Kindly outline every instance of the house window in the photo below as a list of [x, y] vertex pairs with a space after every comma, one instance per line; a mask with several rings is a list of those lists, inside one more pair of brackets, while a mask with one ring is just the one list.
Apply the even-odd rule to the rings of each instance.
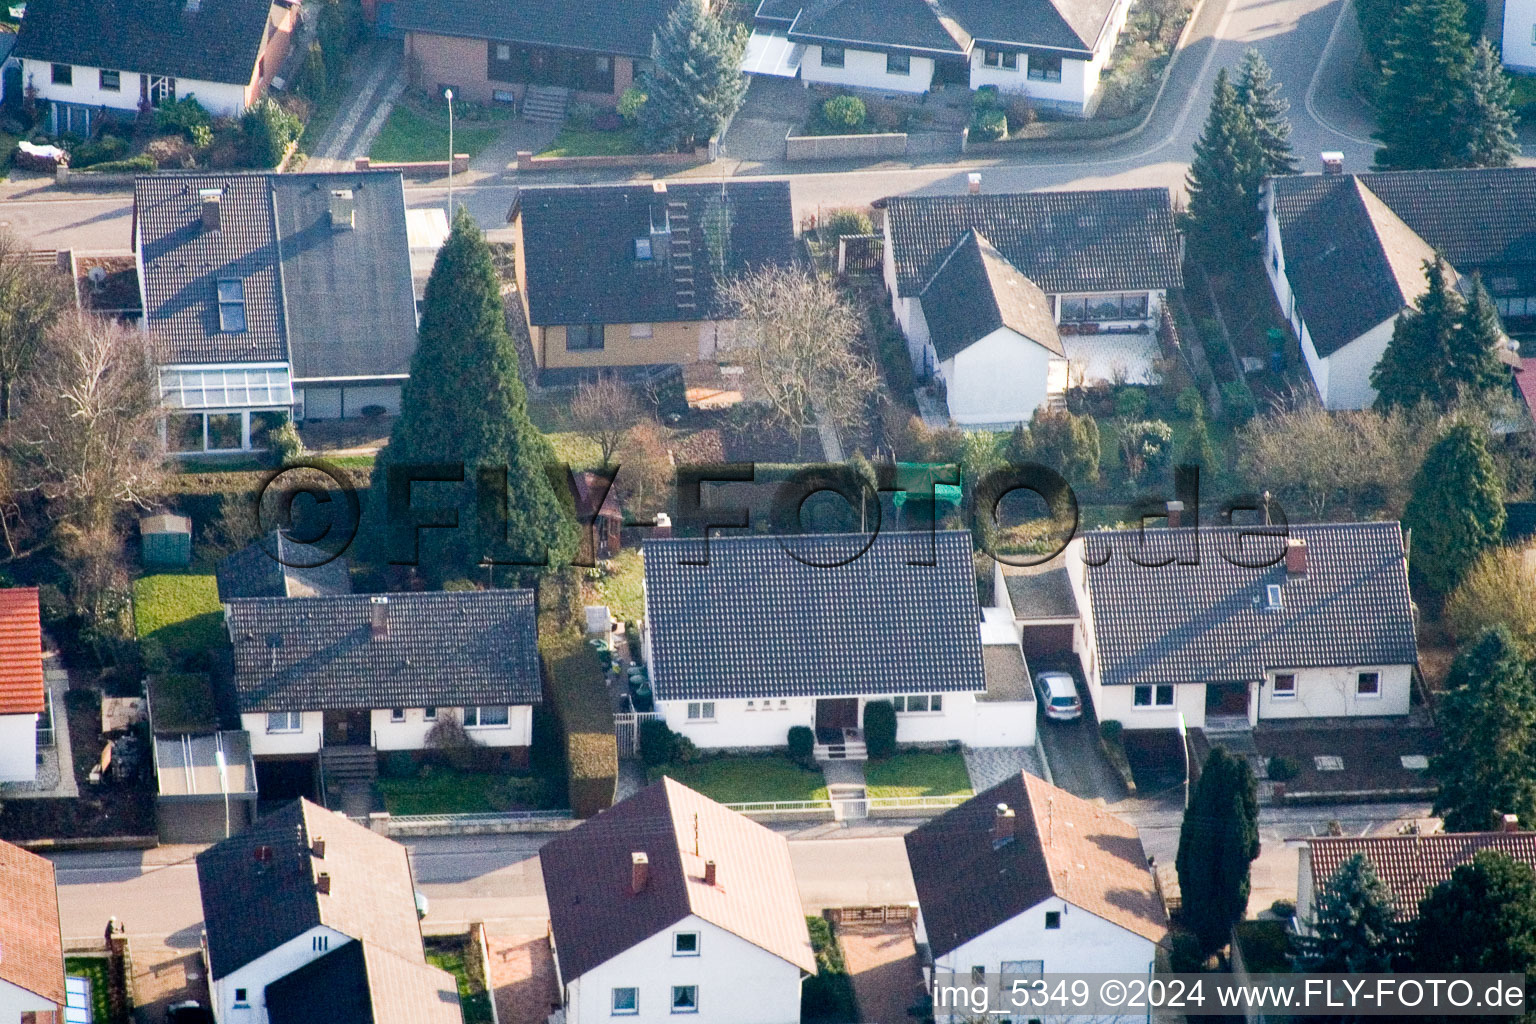
[[1024, 960], [1008, 961], [1001, 961], [1001, 975], [1029, 979], [1038, 979], [1044, 975], [1044, 960]]
[[600, 350], [604, 348], [603, 325], [599, 324], [575, 324], [566, 326], [566, 351], [577, 351]]
[[617, 987], [612, 990], [612, 1015], [634, 1015], [638, 1013], [638, 989], [634, 987]]
[[1047, 911], [1045, 914], [1045, 928], [1048, 930], [1059, 930], [1061, 926], [1061, 911]]
[[1279, 609], [1283, 607], [1283, 593], [1281, 585], [1277, 584], [1266, 584], [1266, 606], [1270, 609]]
[[433, 707], [428, 707], [424, 709], [424, 717], [426, 721], [433, 722], [437, 720], [437, 708]]
[[671, 1012], [675, 1014], [692, 1013], [698, 1013], [698, 987], [694, 985], [672, 986]]
[[487, 728], [506, 727], [509, 723], [509, 708], [503, 704], [498, 706], [489, 706], [467, 707], [463, 709], [464, 713], [463, 724], [466, 728]]
[[51, 67], [51, 84], [66, 85], [72, 85], [72, 65], [55, 63]]
[[756, 705], [754, 700], [748, 700], [746, 703], [746, 711], [751, 712], [756, 710]]
[[234, 992], [234, 1002], [236, 1006], [248, 1006], [247, 988], [236, 988]]
[[495, 59], [499, 61], [511, 61], [511, 45], [499, 43], [495, 45]]
[[1133, 697], [1133, 705], [1137, 708], [1164, 707], [1172, 707], [1174, 703], [1174, 687], [1170, 684], [1159, 684], [1157, 685], [1139, 685], [1134, 688]]
[[239, 333], [247, 331], [247, 324], [243, 280], [223, 279], [217, 282], [217, 294], [220, 330], [227, 333]]
[[928, 695], [912, 695], [907, 697], [906, 706], [907, 713], [926, 713], [928, 710]]
[[1060, 304], [1061, 311], [1060, 318], [1062, 322], [1074, 322], [1088, 319], [1087, 300], [1086, 296], [1062, 296]]
[[1285, 674], [1277, 674], [1274, 678], [1272, 694], [1275, 699], [1294, 699], [1296, 695], [1296, 678], [1294, 674], [1287, 673]]
[[892, 53], [887, 55], [886, 66], [886, 73], [890, 75], [910, 75], [911, 71], [910, 63], [911, 59], [909, 55]]
[[101, 90], [116, 92], [121, 91], [121, 73], [117, 71], [101, 70], [99, 73], [99, 86]]
[[711, 701], [703, 702], [689, 702], [687, 706], [687, 716], [688, 720], [707, 721], [715, 720], [715, 703]]
[[1017, 71], [1018, 53], [1009, 51], [983, 51], [983, 62], [985, 67]]
[[632, 339], [649, 339], [653, 337], [653, 325], [649, 323], [635, 323], [630, 325], [629, 330], [629, 334]]
[[1362, 672], [1357, 675], [1356, 694], [1359, 697], [1375, 698], [1380, 696], [1380, 681], [1378, 672]]
[[823, 46], [821, 50], [821, 66], [832, 68], [843, 68], [845, 64], [845, 50], [841, 47], [835, 47]]
[[1028, 58], [1027, 78], [1031, 80], [1054, 82], [1060, 82], [1062, 75], [1062, 58], [1058, 56], [1044, 56], [1032, 53]]
[[282, 711], [280, 712], [268, 712], [267, 717], [267, 733], [273, 733], [298, 732], [302, 731], [302, 712], [296, 711]]
[[985, 965], [973, 965], [971, 968], [971, 980], [973, 985], [981, 985], [985, 983]]
[[405, 721], [405, 708], [393, 708], [390, 712], [390, 721], [396, 723], [400, 723]]
[[674, 938], [674, 956], [698, 956], [700, 951], [699, 946], [699, 933], [675, 933]]

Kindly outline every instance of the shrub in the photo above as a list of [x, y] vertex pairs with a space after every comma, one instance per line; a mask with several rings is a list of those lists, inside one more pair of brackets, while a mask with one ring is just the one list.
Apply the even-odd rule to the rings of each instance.
[[104, 133], [95, 140], [79, 143], [70, 149], [70, 163], [72, 167], [79, 169], [102, 163], [120, 160], [128, 156], [129, 146], [125, 139], [108, 133]]
[[402, 750], [391, 750], [383, 753], [381, 759], [380, 774], [387, 779], [404, 779], [416, 777], [418, 770], [417, 760], [412, 751]]
[[1183, 930], [1174, 930], [1170, 937], [1170, 967], [1173, 972], [1183, 974], [1200, 972], [1204, 967], [1206, 958], [1201, 949], [1199, 941], [1193, 933]]
[[1194, 386], [1189, 386], [1180, 391], [1175, 402], [1178, 412], [1185, 417], [1193, 417], [1198, 413], [1203, 414], [1205, 410], [1205, 403], [1198, 388]]
[[1270, 780], [1278, 782], [1285, 782], [1295, 779], [1300, 773], [1300, 766], [1295, 760], [1281, 755], [1270, 757], [1267, 764], [1267, 773]]
[[90, 167], [91, 171], [103, 173], [142, 173], [155, 171], [159, 168], [154, 159], [146, 154], [140, 154], [126, 159], [104, 162]]
[[809, 726], [797, 725], [789, 729], [787, 738], [788, 752], [791, 759], [802, 765], [809, 766], [813, 758], [815, 739], [813, 730]]
[[1000, 109], [1000, 95], [998, 87], [994, 85], [984, 85], [973, 92], [972, 99], [973, 110], [977, 113]]
[[387, 409], [383, 405], [373, 404], [363, 406], [359, 411], [361, 416], [366, 419], [374, 419], [382, 417], [387, 413]]
[[674, 749], [674, 734], [664, 721], [657, 719], [648, 719], [640, 723], [640, 756], [643, 764], [649, 768], [661, 767], [672, 762]]
[[606, 132], [613, 132], [621, 130], [625, 124], [624, 119], [614, 110], [602, 110], [593, 118], [592, 127], [596, 130]]
[[624, 91], [617, 104], [617, 112], [626, 123], [632, 125], [636, 123], [641, 109], [647, 101], [648, 97], [644, 91], [632, 85]]
[[674, 733], [672, 737], [672, 752], [671, 763], [683, 765], [692, 764], [700, 760], [701, 755], [695, 743], [688, 737], [680, 734]]
[[854, 132], [863, 127], [867, 118], [867, 111], [863, 100], [855, 96], [841, 95], [830, 98], [822, 103], [820, 110], [821, 119], [830, 128], [840, 131]]
[[570, 104], [567, 111], [567, 125], [578, 128], [590, 128], [598, 111], [594, 104], [578, 101]]
[[294, 90], [297, 94], [314, 100], [320, 100], [326, 96], [330, 87], [330, 82], [323, 48], [320, 43], [315, 42], [310, 45], [296, 78]]
[[1006, 137], [1008, 129], [1008, 120], [1004, 111], [997, 109], [985, 109], [977, 111], [971, 123], [970, 134], [971, 138], [978, 141], [999, 141]]
[[896, 752], [897, 719], [893, 703], [888, 700], [876, 700], [865, 704], [863, 728], [868, 755], [872, 758], [880, 759], [888, 757]]
[[834, 241], [845, 235], [871, 234], [874, 230], [870, 216], [862, 210], [853, 208], [844, 208], [827, 212], [821, 223], [821, 233], [823, 238]]
[[595, 653], [579, 635], [562, 635], [551, 638], [541, 645], [547, 680], [545, 695], [564, 737], [568, 782], [567, 789], [570, 808], [576, 817], [590, 817], [612, 805], [618, 773], [617, 748], [605, 679]]
[[189, 141], [193, 141], [192, 131], [195, 126], [211, 127], [212, 117], [194, 96], [189, 95], [179, 99], [164, 99], [155, 109], [155, 126], [157, 131], [163, 133], [179, 133]]
[[1100, 723], [1100, 732], [1103, 739], [1113, 745], [1121, 742], [1123, 731], [1123, 723], [1117, 720], [1105, 720]]
[[1027, 96], [1015, 94], [1008, 99], [1005, 109], [1008, 123], [1014, 131], [1033, 123], [1039, 118], [1036, 111]]
[[424, 745], [431, 759], [445, 766], [458, 771], [468, 771], [479, 770], [483, 765], [482, 756], [487, 750], [467, 733], [466, 729], [454, 714], [441, 714], [424, 739]]
[[290, 144], [298, 138], [303, 126], [298, 118], [284, 109], [268, 97], [245, 112], [241, 120], [244, 156], [249, 166], [257, 168], [275, 168], [283, 158]]
[[850, 1022], [858, 1019], [858, 1010], [850, 975], [839, 944], [828, 922], [822, 916], [809, 916], [806, 921], [816, 963], [817, 972], [802, 982], [802, 997], [801, 1020], [809, 1022]]
[[151, 139], [145, 147], [144, 154], [154, 160], [158, 167], [170, 169], [182, 169], [194, 161], [194, 147], [185, 137], [179, 134], [161, 136]]
[[1296, 914], [1296, 905], [1294, 901], [1286, 898], [1278, 898], [1271, 905], [1270, 910], [1278, 919], [1287, 920], [1294, 918]]
[[306, 448], [292, 420], [286, 420], [268, 435], [269, 457], [274, 465], [281, 467], [303, 456]]
[[444, 592], [455, 593], [466, 593], [478, 591], [480, 587], [472, 580], [465, 578], [447, 579], [443, 584], [442, 588]]
[[1252, 419], [1256, 411], [1256, 399], [1245, 381], [1233, 381], [1222, 384], [1220, 389], [1227, 416], [1233, 422], [1242, 423]]
[[1138, 387], [1128, 386], [1119, 390], [1115, 398], [1115, 411], [1117, 416], [1126, 419], [1138, 419], [1145, 415], [1148, 403], [1148, 399], [1145, 391]]

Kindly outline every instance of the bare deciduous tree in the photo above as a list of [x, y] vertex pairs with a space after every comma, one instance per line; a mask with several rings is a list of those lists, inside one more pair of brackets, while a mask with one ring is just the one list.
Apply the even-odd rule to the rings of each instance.
[[627, 432], [641, 418], [641, 409], [630, 387], [610, 374], [580, 384], [573, 398], [569, 410], [568, 419], [573, 430], [594, 442], [599, 447], [603, 467], [612, 466], [614, 453], [618, 450]]
[[840, 294], [831, 279], [797, 267], [765, 267], [732, 281], [725, 290], [726, 300], [740, 322], [727, 339], [725, 348], [742, 353], [758, 387], [778, 419], [794, 432], [798, 443], [805, 428], [823, 416], [835, 424], [848, 424], [861, 414], [878, 385], [878, 373], [869, 360], [855, 348], [862, 324], [857, 310]]
[[0, 231], [0, 420], [9, 420], [13, 416], [16, 387], [30, 373], [48, 332], [71, 301], [69, 279], [52, 266], [33, 259], [16, 236], [8, 231]]
[[674, 474], [674, 467], [668, 452], [664, 430], [655, 420], [647, 418], [635, 424], [626, 432], [616, 453], [619, 472], [613, 483], [623, 508], [636, 520], [647, 519], [664, 508]]

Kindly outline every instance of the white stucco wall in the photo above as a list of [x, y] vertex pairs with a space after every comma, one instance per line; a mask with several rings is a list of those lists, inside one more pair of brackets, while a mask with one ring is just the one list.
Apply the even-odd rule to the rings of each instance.
[[[801, 971], [795, 965], [747, 941], [696, 916], [689, 916], [575, 979], [566, 979], [566, 1020], [572, 1024], [612, 1024], [614, 1020], [639, 1023], [685, 1020], [718, 1021], [728, 1020], [733, 1024], [799, 1024]], [[671, 1013], [671, 990], [674, 985], [697, 985], [698, 1013], [687, 1015]], [[638, 988], [638, 1013], [616, 1016], [612, 1012], [612, 990], [617, 987]], [[698, 956], [673, 956], [673, 935], [679, 932], [696, 932], [700, 935]], [[730, 864], [721, 864], [721, 885], [729, 885]]]
[[[375, 748], [379, 750], [419, 750], [425, 747], [427, 736], [436, 722], [426, 720], [424, 708], [406, 708], [404, 722], [391, 721], [392, 709], [375, 709], [370, 712], [370, 724]], [[488, 747], [517, 747], [531, 745], [531, 705], [514, 705], [509, 707], [508, 724], [504, 726], [474, 727], [467, 729], [469, 736], [477, 742]], [[440, 716], [460, 713], [458, 708], [442, 708], [437, 711]]]
[[320, 748], [323, 731], [323, 712], [302, 712], [302, 730], [297, 732], [268, 732], [266, 713], [241, 714], [241, 727], [249, 734], [253, 756], [290, 755], [317, 753]]
[[[264, 987], [352, 940], [347, 936], [326, 926], [316, 926], [284, 943], [261, 957], [223, 977], [210, 979], [210, 996], [216, 1021], [220, 1024], [268, 1024]], [[244, 988], [246, 993], [246, 1005], [238, 1007], [234, 1004], [236, 990]], [[327, 944], [325, 949], [315, 950], [316, 937], [325, 937]]]
[[36, 732], [38, 715], [34, 714], [0, 715], [0, 782], [34, 781], [36, 775]]
[[1130, 11], [1131, 0], [1117, 0], [1101, 35], [1095, 42], [1094, 55], [1091, 60], [1063, 58], [1061, 81], [1055, 82], [1028, 79], [1027, 54], [1019, 53], [1017, 69], [985, 66], [983, 46], [976, 46], [970, 56], [970, 85], [972, 89], [994, 84], [1001, 92], [1022, 92], [1039, 101], [1089, 115], [1096, 107], [1100, 95], [1101, 71], [1107, 65]]
[[1177, 729], [1178, 715], [1182, 710], [1187, 728], [1203, 727], [1205, 723], [1205, 704], [1206, 696], [1204, 684], [1175, 684], [1174, 703], [1171, 707], [1137, 707], [1134, 703], [1134, 687], [1127, 685], [1091, 685], [1096, 712], [1100, 721], [1111, 720], [1120, 721], [1125, 729]]
[[914, 55], [910, 56], [910, 73], [906, 75], [887, 74], [887, 55], [882, 52], [845, 48], [844, 68], [824, 67], [821, 62], [822, 46], [808, 44], [801, 65], [802, 81], [831, 84], [868, 89], [890, 93], [923, 93], [931, 87], [934, 69], [934, 58]]
[[[783, 747], [787, 744], [788, 730], [794, 725], [815, 726], [815, 702], [814, 698], [786, 698], [787, 706], [780, 710], [778, 698], [770, 700], [766, 711], [762, 700], [754, 701], [753, 710], [748, 710], [746, 700], [716, 700], [714, 720], [687, 719], [688, 701], [658, 701], [656, 706], [671, 729], [683, 734], [701, 748]], [[972, 742], [979, 714], [991, 717], [1018, 713], [1015, 705], [978, 703], [970, 692], [944, 692], [941, 712], [898, 713], [897, 743]], [[1015, 722], [999, 722], [988, 727], [994, 732], [1002, 730], [1014, 735], [1025, 735], [1024, 727]], [[860, 697], [859, 720], [862, 724], [864, 705], [873, 700], [889, 699], [881, 696]]]
[[[104, 106], [124, 111], [137, 111], [140, 95], [140, 73], [120, 69], [120, 76], [121, 88], [117, 91], [101, 90], [99, 68], [74, 64], [70, 86], [52, 83], [51, 63], [28, 59], [22, 61], [23, 86], [30, 84], [37, 88], [39, 99], [80, 104], [93, 107]], [[176, 95], [179, 100], [193, 95], [205, 109], [217, 116], [236, 116], [244, 111], [245, 86], [188, 79], [176, 79]]]
[[1323, 394], [1324, 406], [1331, 410], [1355, 410], [1368, 408], [1374, 403], [1377, 393], [1370, 383], [1370, 376], [1390, 342], [1396, 320], [1396, 315], [1369, 330], [1322, 360], [1327, 366], [1324, 382], [1318, 385]]
[[60, 1009], [58, 1005], [8, 981], [0, 980], [0, 1021], [4, 1024], [13, 1024], [21, 1019], [21, 1014], [28, 1012], [54, 1011]]
[[[1274, 672], [1269, 673], [1264, 684], [1258, 688], [1258, 700], [1249, 704], [1259, 719], [1407, 715], [1411, 698], [1411, 665], [1324, 668], [1295, 670], [1297, 695], [1293, 698], [1275, 698], [1272, 683]], [[1379, 673], [1380, 695], [1376, 697], [1359, 697], [1355, 693], [1358, 673], [1373, 671]]]
[[969, 745], [977, 748], [1034, 746], [1036, 742], [1037, 706], [1033, 701], [1007, 702], [974, 701], [974, 725]]
[[1502, 56], [1504, 65], [1509, 69], [1536, 74], [1536, 0], [1505, 0], [1502, 37]]
[[1003, 424], [1028, 421], [1037, 408], [1045, 404], [1051, 395], [1064, 393], [1067, 383], [1067, 362], [1039, 344], [1004, 326], [939, 364], [945, 382], [950, 417], [959, 425]]

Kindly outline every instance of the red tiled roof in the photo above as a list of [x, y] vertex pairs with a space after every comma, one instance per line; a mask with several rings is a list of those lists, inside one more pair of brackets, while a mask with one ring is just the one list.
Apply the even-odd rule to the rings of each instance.
[[1415, 918], [1419, 902], [1436, 884], [1448, 880], [1456, 866], [1470, 862], [1477, 853], [1487, 850], [1498, 852], [1536, 869], [1536, 832], [1477, 832], [1444, 834], [1365, 837], [1322, 837], [1309, 840], [1311, 869], [1314, 891], [1319, 890], [1333, 878], [1345, 860], [1360, 852], [1369, 859], [1377, 875], [1392, 891], [1396, 898], [1399, 915], [1405, 919]]
[[50, 861], [0, 840], [0, 979], [63, 1006], [66, 1000], [64, 981], [64, 962], [60, 933], [60, 919], [53, 866]]
[[1536, 418], [1536, 357], [1525, 357], [1520, 361], [1520, 365], [1515, 372], [1515, 378], [1519, 391], [1533, 418]]
[[45, 706], [45, 697], [38, 592], [37, 588], [10, 588], [0, 590], [0, 715], [41, 713]]

